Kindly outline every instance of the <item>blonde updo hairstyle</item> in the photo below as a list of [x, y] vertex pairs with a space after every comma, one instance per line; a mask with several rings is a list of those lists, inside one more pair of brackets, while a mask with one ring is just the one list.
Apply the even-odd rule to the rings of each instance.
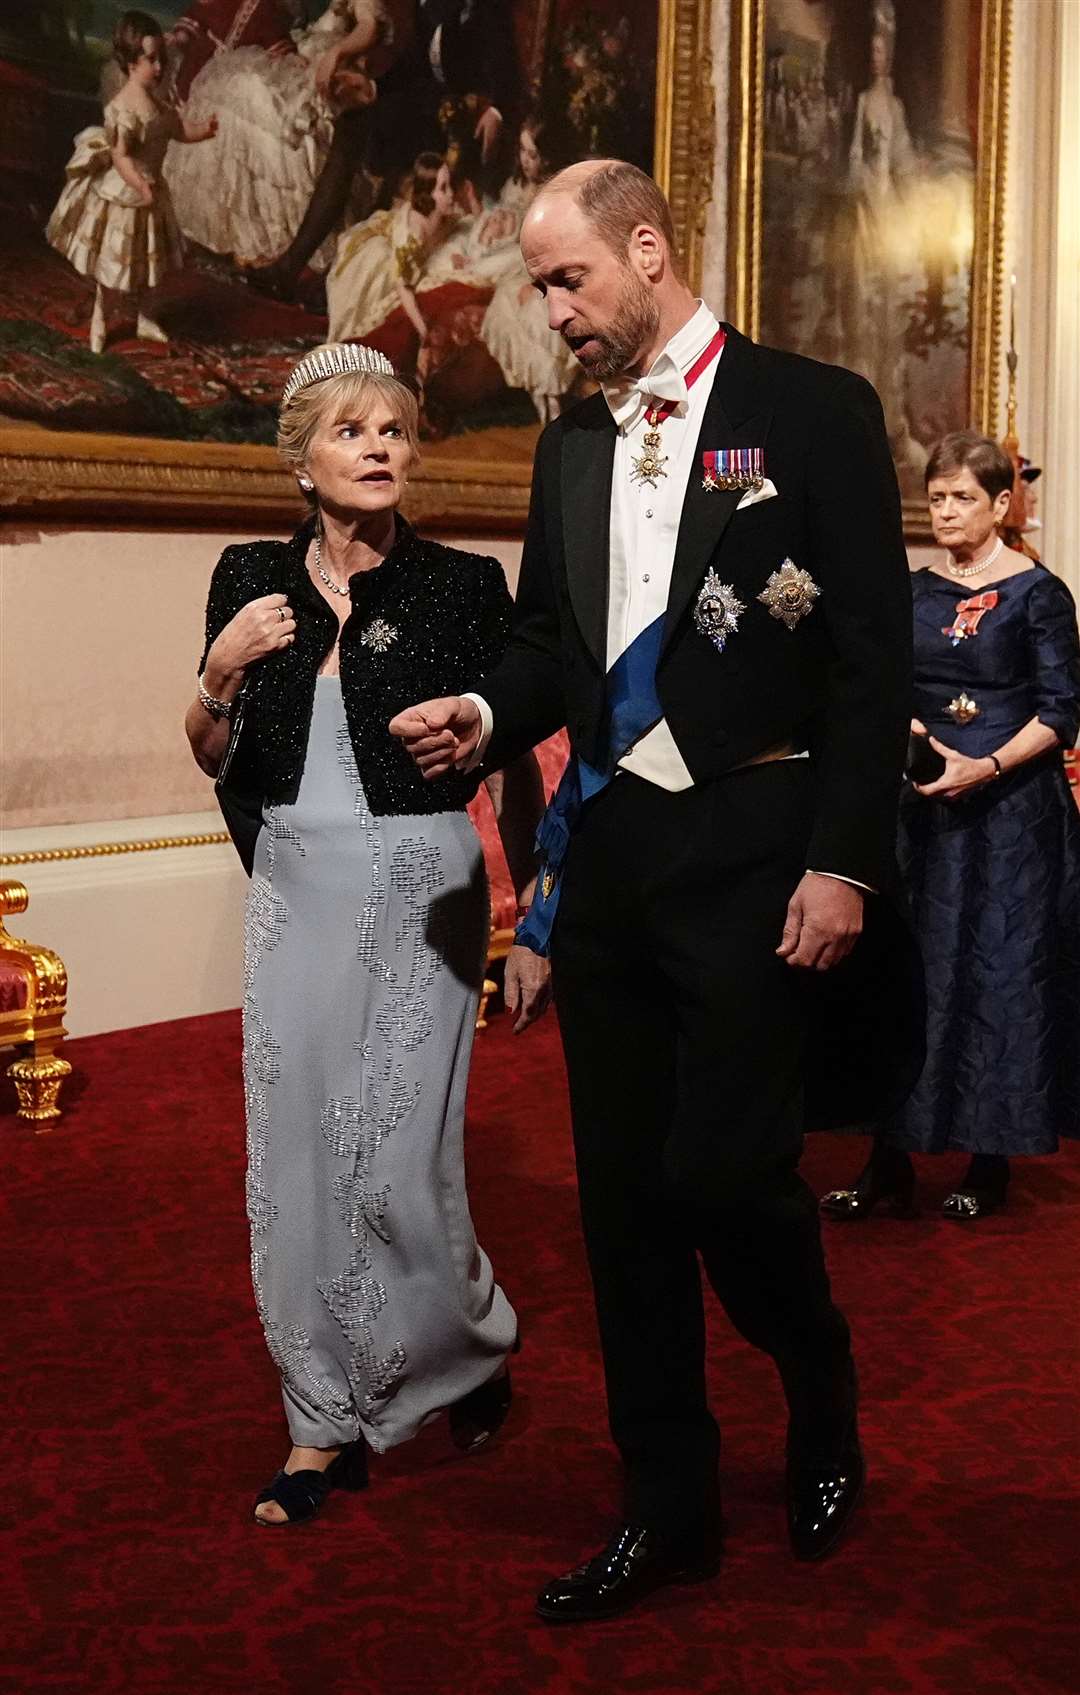
[[[280, 406], [277, 441], [279, 454], [290, 471], [297, 477], [304, 473], [312, 442], [321, 427], [352, 419], [363, 419], [376, 399], [382, 400], [396, 413], [410, 447], [414, 463], [419, 456], [419, 421], [417, 400], [410, 388], [396, 376], [377, 372], [344, 371], [306, 383]], [[300, 489], [312, 510], [318, 506], [317, 490]], [[314, 352], [333, 351], [339, 344], [327, 344]]]

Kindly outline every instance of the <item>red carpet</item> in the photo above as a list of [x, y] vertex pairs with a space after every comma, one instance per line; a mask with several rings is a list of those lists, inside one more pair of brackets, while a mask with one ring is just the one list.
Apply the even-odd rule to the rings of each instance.
[[[457, 1456], [440, 1427], [373, 1467], [373, 1488], [359, 1497], [334, 1496], [318, 1522], [289, 1533], [251, 1526], [248, 1503], [285, 1455], [284, 1424], [247, 1284], [237, 1017], [226, 1015], [74, 1042], [67, 1115], [53, 1135], [32, 1136], [3, 1101], [8, 1411], [2, 1509], [9, 1520], [3, 1659], [11, 1690], [164, 1695], [550, 1695], [586, 1689], [630, 1695], [1035, 1695], [1077, 1688], [1076, 1556], [1080, 1541], [1077, 1349], [1080, 1163], [1074, 1153], [1018, 1169], [1010, 1212], [971, 1228], [943, 1222], [934, 1210], [960, 1160], [933, 1166], [922, 1220], [832, 1229], [834, 1279], [859, 1341], [871, 1486], [859, 1526], [832, 1561], [800, 1568], [787, 1555], [780, 1502], [782, 1405], [770, 1365], [737, 1342], [719, 1313], [713, 1325], [714, 1402], [725, 1426], [729, 1562], [714, 1585], [659, 1595], [649, 1611], [611, 1624], [557, 1633], [530, 1616], [537, 1584], [599, 1541], [615, 1497], [571, 1172], [564, 1093], [554, 1025], [518, 1040], [498, 1021], [478, 1040], [471, 1113], [471, 1187], [478, 1228], [524, 1324], [516, 1406], [498, 1448], [469, 1460]], [[854, 1172], [860, 1146], [822, 1137], [808, 1150], [808, 1177], [819, 1188]]]

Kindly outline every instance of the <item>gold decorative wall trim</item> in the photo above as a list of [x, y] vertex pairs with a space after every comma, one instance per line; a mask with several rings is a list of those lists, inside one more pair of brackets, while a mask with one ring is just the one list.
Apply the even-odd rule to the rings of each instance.
[[985, 0], [981, 26], [977, 180], [972, 268], [971, 344], [971, 376], [970, 399], [972, 420], [983, 433], [994, 437], [997, 428], [1004, 272], [1005, 204], [1010, 55], [1012, 36], [1012, 0]]
[[695, 288], [700, 285], [707, 210], [712, 197], [712, 178], [715, 144], [715, 102], [711, 40], [711, 0], [661, 0], [659, 11], [654, 175], [668, 195], [690, 282]]
[[[0, 432], [0, 519], [16, 520], [30, 515], [62, 522], [65, 518], [138, 519], [249, 526], [256, 522], [291, 530], [304, 514], [293, 480], [280, 466], [272, 449], [109, 437], [74, 432], [59, 439], [54, 432], [6, 426]], [[411, 520], [428, 528], [465, 528], [474, 532], [519, 533], [527, 516], [531, 466], [497, 466], [442, 459], [413, 471], [405, 509]]]
[[82, 845], [65, 848], [34, 850], [11, 854], [0, 854], [0, 868], [70, 861], [176, 848], [188, 848], [229, 843], [227, 831], [213, 832]]

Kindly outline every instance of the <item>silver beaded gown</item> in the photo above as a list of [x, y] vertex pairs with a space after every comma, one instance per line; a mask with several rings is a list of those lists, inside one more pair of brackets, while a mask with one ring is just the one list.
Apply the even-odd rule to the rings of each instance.
[[516, 1317], [475, 1237], [466, 1195], [463, 1140], [465, 1095], [488, 924], [487, 892], [480, 843], [465, 812], [377, 817], [368, 808], [349, 737], [339, 678], [319, 677], [303, 774], [295, 803], [265, 808], [247, 909], [245, 958], [244, 1061], [248, 1136], [248, 1198], [255, 1297], [271, 1354], [279, 1370], [291, 1437], [295, 1444], [333, 1448], [362, 1435], [376, 1452], [407, 1440], [430, 1418], [496, 1374], [516, 1337]]

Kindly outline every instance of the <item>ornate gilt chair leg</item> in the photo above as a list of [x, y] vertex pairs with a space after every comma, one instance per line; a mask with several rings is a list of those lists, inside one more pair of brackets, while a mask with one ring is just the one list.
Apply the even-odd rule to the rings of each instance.
[[479, 1002], [475, 1029], [482, 1030], [487, 1027], [486, 1011], [490, 997], [497, 989], [497, 985], [492, 979], [485, 977], [483, 981]]
[[7, 1069], [7, 1074], [14, 1081], [19, 1103], [17, 1116], [42, 1126], [61, 1117], [57, 1102], [61, 1084], [73, 1069], [67, 1060], [50, 1052], [42, 1052], [34, 1046], [29, 1057], [16, 1060]]

